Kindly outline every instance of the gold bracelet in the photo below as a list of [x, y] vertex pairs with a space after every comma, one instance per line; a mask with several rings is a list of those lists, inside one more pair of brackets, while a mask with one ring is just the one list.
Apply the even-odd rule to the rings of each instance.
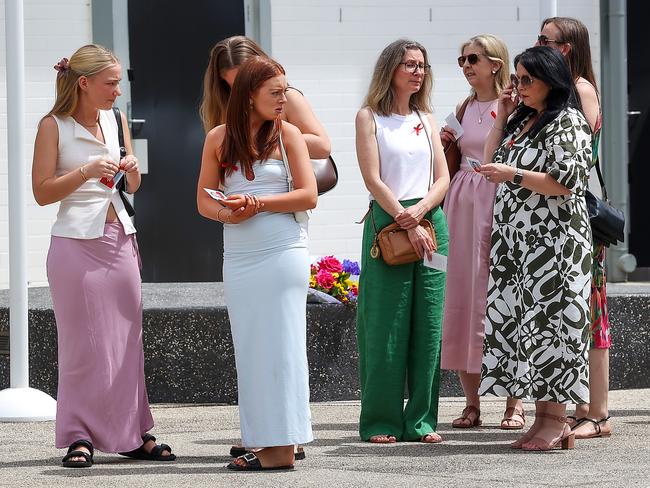
[[80, 166], [82, 167], [79, 167], [79, 171], [84, 182], [88, 181], [88, 179], [85, 173], [84, 166]]
[[499, 131], [504, 131], [505, 129], [505, 127], [497, 127], [496, 124], [493, 124], [493, 126], [491, 126]]

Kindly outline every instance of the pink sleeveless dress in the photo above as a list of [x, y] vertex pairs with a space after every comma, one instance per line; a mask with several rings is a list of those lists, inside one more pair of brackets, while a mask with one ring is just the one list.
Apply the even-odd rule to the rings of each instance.
[[[443, 325], [441, 369], [465, 371], [469, 373], [480, 373], [482, 360], [490, 255], [493, 208], [497, 185], [489, 182], [481, 174], [474, 171], [467, 161], [467, 157], [479, 160], [483, 164], [483, 151], [486, 138], [494, 122], [491, 112], [497, 113], [497, 99], [488, 106], [482, 102], [480, 113], [476, 101], [472, 101], [467, 107], [462, 123], [464, 133], [458, 142], [462, 157], [460, 169], [453, 178], [444, 205], [444, 212], [448, 218], [449, 236], [449, 246], [447, 268], [447, 281]], [[482, 123], [478, 124], [481, 111]]]

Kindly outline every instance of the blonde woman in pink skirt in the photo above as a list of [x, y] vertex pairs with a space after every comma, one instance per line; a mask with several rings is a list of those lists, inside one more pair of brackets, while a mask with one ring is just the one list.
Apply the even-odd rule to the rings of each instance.
[[168, 445], [156, 445], [154, 437], [147, 433], [153, 426], [145, 384], [142, 336], [142, 310], [139, 256], [134, 227], [113, 179], [124, 178], [126, 192], [133, 193], [139, 188], [141, 181], [137, 158], [132, 154], [128, 127], [124, 116], [120, 114], [127, 156], [121, 157], [117, 115], [111, 108], [120, 93], [121, 65], [111, 52], [97, 45], [86, 45], [57, 64], [56, 99], [53, 109], [40, 121], [35, 143], [32, 173], [33, 192], [38, 205], [60, 202], [57, 218], [52, 228], [47, 270], [58, 332], [58, 383], [56, 429], [56, 448], [69, 448], [62, 462], [65, 467], [92, 467], [94, 449], [146, 460], [171, 461], [175, 459]]
[[[458, 372], [466, 399], [466, 406], [461, 415], [452, 422], [454, 428], [469, 428], [481, 425], [479, 388], [482, 359], [489, 267], [492, 215], [496, 186], [472, 168], [482, 162], [485, 140], [495, 120], [498, 96], [509, 82], [508, 53], [505, 43], [495, 36], [484, 34], [473, 37], [462, 45], [458, 64], [471, 87], [471, 94], [465, 108], [461, 123], [464, 132], [457, 142], [454, 132], [448, 128], [443, 129], [441, 136], [444, 145], [457, 143], [461, 154], [460, 168], [453, 178], [444, 205], [444, 211], [448, 219], [450, 241], [447, 272], [447, 282], [443, 328], [441, 368]], [[505, 429], [522, 429], [525, 421], [521, 400], [508, 399], [501, 427]]]

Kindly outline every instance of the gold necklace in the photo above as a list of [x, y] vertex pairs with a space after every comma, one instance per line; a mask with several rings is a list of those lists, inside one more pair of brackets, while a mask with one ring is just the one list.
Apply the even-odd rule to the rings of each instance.
[[483, 110], [481, 112], [480, 103], [477, 98], [476, 100], [475, 99], [478, 114], [479, 112], [478, 123], [478, 124], [482, 124], [483, 116], [493, 102], [494, 101], [488, 101], [487, 103], [487, 107]]
[[88, 128], [92, 128], [93, 127], [98, 126], [99, 122], [99, 115], [93, 124], [85, 124], [76, 119], [73, 119], [78, 123], [84, 127]]

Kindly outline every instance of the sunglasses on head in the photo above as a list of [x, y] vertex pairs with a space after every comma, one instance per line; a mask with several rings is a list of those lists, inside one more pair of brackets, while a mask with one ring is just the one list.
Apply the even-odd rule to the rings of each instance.
[[552, 39], [549, 38], [545, 35], [539, 35], [537, 39], [538, 44], [542, 46], [546, 46], [550, 43], [563, 44], [566, 42], [560, 40]]
[[479, 54], [474, 53], [466, 56], [462, 55], [457, 58], [458, 63], [459, 67], [463, 67], [466, 61], [471, 65], [473, 65], [477, 63], [478, 62], [481, 55]]
[[527, 88], [532, 85], [536, 78], [528, 75], [524, 75], [520, 78], [515, 75], [516, 74], [511, 74], [510, 78], [513, 85], [516, 89], [520, 86]]

